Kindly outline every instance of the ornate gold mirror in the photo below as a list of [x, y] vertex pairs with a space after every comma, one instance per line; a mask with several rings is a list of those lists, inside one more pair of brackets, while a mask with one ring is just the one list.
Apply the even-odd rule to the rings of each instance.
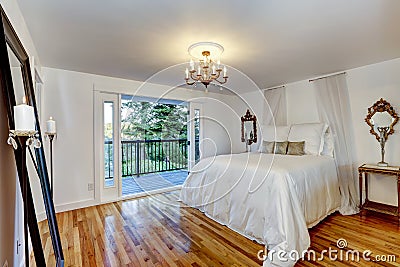
[[246, 142], [246, 145], [250, 145], [257, 142], [257, 128], [256, 124], [257, 120], [255, 115], [252, 115], [248, 108], [245, 115], [241, 117], [241, 140], [242, 142]]
[[378, 128], [388, 128], [384, 134], [384, 138], [387, 139], [389, 135], [394, 133], [394, 128], [393, 130], [394, 125], [398, 122], [399, 118], [397, 114], [391, 104], [385, 100], [381, 98], [380, 100], [375, 103], [368, 109], [368, 113], [365, 119], [366, 123], [370, 126], [370, 133], [375, 136], [378, 141], [380, 141], [380, 132]]
[[382, 98], [368, 108], [368, 113], [365, 119], [366, 123], [370, 126], [370, 133], [375, 136], [375, 137], [381, 145], [381, 152], [382, 160], [377, 164], [380, 166], [389, 166], [384, 160], [384, 154], [385, 152], [384, 147], [389, 135], [394, 134], [394, 125], [398, 122], [399, 118], [393, 107], [385, 100]]

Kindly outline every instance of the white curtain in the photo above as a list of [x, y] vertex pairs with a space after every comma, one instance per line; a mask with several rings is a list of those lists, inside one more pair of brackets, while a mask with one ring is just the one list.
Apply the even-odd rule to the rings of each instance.
[[313, 83], [316, 92], [318, 109], [320, 120], [329, 124], [330, 129], [334, 142], [334, 148], [335, 158], [339, 179], [341, 195], [342, 198], [340, 212], [345, 215], [354, 214], [358, 212], [357, 197], [355, 182], [356, 182], [356, 174], [354, 140], [354, 135], [353, 124], [351, 118], [351, 113], [349, 97], [345, 74], [341, 74], [316, 80]]
[[264, 109], [263, 120], [263, 125], [287, 125], [287, 118], [286, 91], [285, 87], [281, 87], [274, 89], [269, 89], [264, 91], [264, 95], [269, 107], [267, 105]]

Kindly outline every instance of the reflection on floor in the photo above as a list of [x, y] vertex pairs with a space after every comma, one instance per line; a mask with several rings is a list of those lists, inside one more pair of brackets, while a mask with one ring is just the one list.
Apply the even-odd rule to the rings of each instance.
[[[123, 196], [141, 193], [175, 186], [183, 184], [188, 174], [187, 170], [178, 170], [174, 171], [155, 173], [142, 175], [138, 177], [135, 176], [123, 177], [122, 182], [122, 194]], [[106, 181], [106, 185], [112, 186], [114, 181], [110, 179]]]
[[[58, 213], [57, 218], [65, 261], [65, 267], [94, 267], [105, 266], [110, 267], [129, 266], [142, 267], [155, 266], [187, 266], [191, 267], [228, 266], [237, 266], [259, 267], [263, 264], [256, 255], [264, 256], [264, 246], [250, 240], [209, 218], [197, 209], [190, 208], [179, 201], [179, 190], [155, 195], [121, 201]], [[400, 241], [400, 232], [397, 216], [390, 216], [367, 211], [361, 214], [342, 216], [337, 211], [309, 230], [311, 241], [311, 251], [315, 253], [305, 253], [306, 257], [312, 257], [298, 262], [295, 267], [319, 267], [374, 266], [399, 267]], [[56, 266], [47, 220], [38, 222], [47, 266]], [[338, 240], [345, 241], [344, 249], [339, 249]], [[36, 267], [32, 253], [30, 267]]]

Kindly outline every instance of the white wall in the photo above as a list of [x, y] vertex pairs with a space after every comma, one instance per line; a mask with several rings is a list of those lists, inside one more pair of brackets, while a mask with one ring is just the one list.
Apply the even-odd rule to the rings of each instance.
[[[367, 108], [373, 105], [378, 99], [383, 98], [392, 104], [398, 114], [400, 113], [400, 59], [392, 60], [359, 68], [348, 70], [346, 74], [349, 91], [351, 108], [352, 113], [348, 115], [352, 117], [355, 135], [355, 145], [357, 153], [357, 166], [363, 163], [377, 163], [380, 159], [380, 146], [376, 139], [369, 132], [369, 127], [364, 120], [367, 114]], [[287, 84], [288, 123], [315, 122], [319, 120], [317, 111], [315, 94], [312, 84], [307, 80], [294, 83]], [[397, 205], [397, 184], [394, 178], [376, 176], [370, 178], [370, 199], [394, 205]], [[395, 133], [389, 137], [386, 147], [386, 161], [392, 165], [400, 166], [400, 122], [395, 127]]]
[[[8, 17], [12, 25], [23, 45], [25, 49], [29, 56], [32, 72], [33, 74], [35, 65], [40, 75], [41, 68], [41, 64], [34, 44], [31, 36], [28, 29], [25, 21], [18, 4], [16, 0], [0, 0], [0, 3]], [[31, 77], [35, 77], [34, 75]]]
[[[5, 143], [8, 135], [8, 124], [4, 106], [4, 104], [1, 104], [0, 117], [1, 130], [0, 137], [0, 151], [1, 149], [0, 158], [0, 194], [1, 198], [0, 205], [0, 266], [2, 266], [7, 259], [10, 267], [19, 264], [13, 261], [14, 255], [14, 250], [16, 246], [14, 233], [14, 229], [16, 228], [14, 219], [15, 213], [15, 198], [22, 196], [16, 194], [16, 185], [19, 186], [16, 180], [16, 167], [12, 148]], [[40, 70], [40, 64], [38, 59], [36, 50], [19, 7], [16, 0], [1, 0], [0, 3], [14, 28], [30, 58], [35, 58]]]
[[[67, 210], [90, 205], [98, 204], [93, 191], [88, 191], [88, 184], [100, 181], [94, 175], [94, 155], [93, 134], [94, 116], [93, 95], [94, 91], [112, 92], [160, 98], [162, 94], [164, 98], [198, 102], [203, 105], [203, 116], [211, 118], [204, 123], [204, 137], [213, 140], [217, 146], [217, 154], [235, 152], [241, 148], [236, 146], [232, 148], [227, 140], [229, 136], [237, 136], [240, 130], [240, 123], [231, 107], [236, 105], [236, 97], [185, 89], [178, 89], [168, 92], [169, 87], [152, 84], [144, 84], [140, 82], [90, 74], [50, 68], [42, 68], [45, 86], [44, 111], [44, 118], [54, 117], [57, 122], [57, 138], [54, 142], [54, 200], [57, 211]], [[206, 142], [206, 151], [210, 151], [210, 143]]]
[[240, 138], [240, 117], [235, 109], [235, 105], [232, 105], [232, 97], [223, 97], [223, 100], [220, 95], [219, 98], [209, 98], [202, 104], [203, 108], [203, 127], [204, 125], [203, 134], [204, 138], [202, 150], [202, 157], [207, 157], [215, 155], [234, 153], [245, 150], [245, 147], [237, 146], [237, 142]]
[[[376, 163], [381, 160], [380, 153], [380, 146], [374, 136], [369, 133], [369, 127], [364, 120], [367, 114], [367, 109], [374, 103], [381, 98], [387, 100], [394, 108], [398, 115], [400, 112], [400, 59], [388, 61], [355, 69], [348, 71], [347, 77], [350, 97], [351, 101], [352, 117], [354, 124], [358, 161], [359, 165], [363, 163]], [[381, 201], [388, 204], [397, 205], [397, 183], [393, 177], [381, 177], [371, 178], [370, 195], [371, 200]], [[400, 122], [395, 127], [395, 133], [389, 137], [385, 148], [386, 152], [385, 157], [385, 161], [392, 165], [400, 166]]]
[[[258, 148], [261, 141], [261, 125], [263, 124], [264, 108], [266, 104], [265, 103], [264, 90], [257, 90], [255, 91], [238, 95], [236, 100], [237, 104], [235, 106], [237, 111], [239, 115], [238, 120], [239, 122], [241, 116], [245, 115], [246, 110], [249, 109], [252, 114], [256, 115], [257, 121], [257, 132], [258, 138], [257, 143], [251, 145], [250, 148], [251, 151], [256, 151]], [[242, 147], [245, 149], [245, 143], [236, 143], [233, 145]], [[240, 140], [240, 129], [238, 132], [238, 136], [237, 140]]]

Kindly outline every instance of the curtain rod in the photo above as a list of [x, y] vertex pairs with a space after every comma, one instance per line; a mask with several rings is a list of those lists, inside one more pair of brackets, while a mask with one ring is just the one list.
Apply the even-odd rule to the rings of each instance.
[[344, 74], [346, 74], [346, 72], [339, 72], [341, 73], [337, 73], [324, 76], [308, 80], [310, 81], [308, 82], [311, 82], [322, 79], [327, 78], [333, 76]]
[[281, 85], [281, 86], [272, 87], [263, 89], [261, 90], [270, 90], [282, 88], [287, 87], [285, 85]]

